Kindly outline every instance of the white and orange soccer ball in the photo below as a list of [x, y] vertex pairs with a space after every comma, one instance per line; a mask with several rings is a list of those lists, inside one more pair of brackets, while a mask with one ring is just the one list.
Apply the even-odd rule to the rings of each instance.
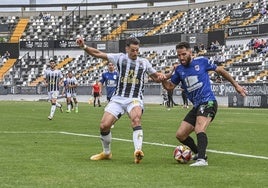
[[184, 164], [189, 162], [190, 161], [192, 157], [192, 153], [191, 149], [187, 146], [183, 145], [181, 145], [177, 146], [174, 150], [173, 155], [175, 160], [180, 163]]

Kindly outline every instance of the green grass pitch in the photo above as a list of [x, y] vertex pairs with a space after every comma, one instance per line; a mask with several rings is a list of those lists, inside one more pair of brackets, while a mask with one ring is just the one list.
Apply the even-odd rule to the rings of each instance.
[[112, 160], [98, 161], [90, 161], [88, 157], [101, 151], [101, 144], [99, 138], [99, 123], [104, 107], [93, 107], [86, 103], [79, 103], [79, 113], [61, 113], [58, 109], [52, 122], [47, 119], [50, 108], [50, 102], [0, 101], [0, 112], [1, 116], [0, 131], [0, 188], [7, 188], [16, 187], [23, 188], [35, 187], [54, 188], [58, 187], [67, 188], [88, 188], [92, 187], [103, 188], [123, 187], [132, 188], [153, 188], [202, 187], [206, 188], [225, 187], [257, 188], [268, 187], [268, 109], [254, 109], [228, 108], [220, 107], [216, 117], [207, 130], [209, 144], [207, 153], [209, 166], [205, 167], [189, 167], [189, 164], [179, 164], [173, 158], [173, 149], [179, 144], [175, 138], [175, 133], [179, 124], [189, 109], [183, 109], [178, 105], [169, 111], [161, 105], [146, 104], [144, 113], [142, 118], [144, 134], [144, 140], [143, 149], [145, 156], [140, 164], [134, 164], [133, 154], [132, 131], [128, 117], [124, 115], [116, 124], [112, 132], [113, 137], [112, 148], [113, 156]]

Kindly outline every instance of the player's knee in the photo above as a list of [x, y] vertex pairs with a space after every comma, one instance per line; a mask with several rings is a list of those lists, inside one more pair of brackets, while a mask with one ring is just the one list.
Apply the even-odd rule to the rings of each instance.
[[185, 140], [188, 136], [189, 135], [186, 135], [180, 132], [177, 132], [176, 134], [176, 138], [181, 142]]
[[114, 122], [102, 121], [101, 120], [100, 126], [100, 130], [105, 132], [105, 131], [109, 130], [113, 123]]
[[137, 125], [140, 125], [141, 123], [141, 118], [139, 117], [135, 117], [137, 118], [134, 118], [130, 121], [132, 121], [132, 125], [133, 127]]

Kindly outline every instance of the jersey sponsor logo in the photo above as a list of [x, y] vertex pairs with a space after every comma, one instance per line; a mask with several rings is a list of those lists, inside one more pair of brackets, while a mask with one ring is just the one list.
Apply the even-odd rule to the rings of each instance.
[[130, 83], [139, 84], [139, 80], [134, 74], [134, 70], [130, 70], [127, 77], [122, 78], [121, 81], [121, 82], [126, 83]]
[[200, 69], [199, 65], [195, 65], [195, 70], [197, 71], [201, 70]]
[[198, 82], [198, 76], [190, 76], [186, 77], [184, 81], [185, 81], [185, 83], [187, 86], [187, 91], [190, 92], [200, 88], [204, 85], [203, 84], [202, 82]]

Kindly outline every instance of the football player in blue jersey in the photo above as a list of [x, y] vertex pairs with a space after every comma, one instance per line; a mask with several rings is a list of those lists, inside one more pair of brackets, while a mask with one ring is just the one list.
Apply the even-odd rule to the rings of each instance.
[[[100, 79], [101, 90], [101, 92], [104, 85], [106, 86], [106, 97], [108, 102], [110, 102], [111, 98], [115, 92], [116, 88], [116, 87], [117, 82], [118, 76], [117, 70], [116, 72], [114, 66], [112, 63], [108, 63], [108, 71], [103, 73], [102, 74], [101, 81]], [[113, 128], [114, 128], [114, 124], [110, 127]]]
[[107, 100], [109, 102], [114, 93], [115, 93], [116, 87], [118, 76], [117, 70], [116, 72], [114, 66], [112, 63], [108, 63], [108, 71], [103, 73], [102, 74], [101, 81], [100, 79], [101, 89], [105, 84], [106, 88], [106, 92]]
[[[213, 92], [212, 91], [208, 71], [214, 71], [221, 75], [233, 85], [237, 92], [241, 94], [242, 96], [246, 96], [246, 90], [235, 81], [230, 74], [221, 67], [214, 64], [206, 58], [202, 56], [198, 57], [193, 57], [191, 48], [189, 42], [182, 42], [176, 45], [177, 56], [181, 64], [175, 68], [170, 80], [164, 80], [162, 83], [165, 89], [172, 90], [180, 83], [185, 90], [187, 97], [193, 104], [193, 108], [189, 112], [181, 123], [176, 133], [176, 137], [181, 143], [190, 147], [195, 154], [194, 159], [197, 161], [189, 166], [207, 166], [208, 164], [206, 154], [206, 150], [208, 143], [207, 135], [206, 130], [210, 123], [214, 118], [216, 114], [217, 110], [217, 102]], [[193, 139], [190, 135], [194, 131], [197, 137], [197, 146]]]

